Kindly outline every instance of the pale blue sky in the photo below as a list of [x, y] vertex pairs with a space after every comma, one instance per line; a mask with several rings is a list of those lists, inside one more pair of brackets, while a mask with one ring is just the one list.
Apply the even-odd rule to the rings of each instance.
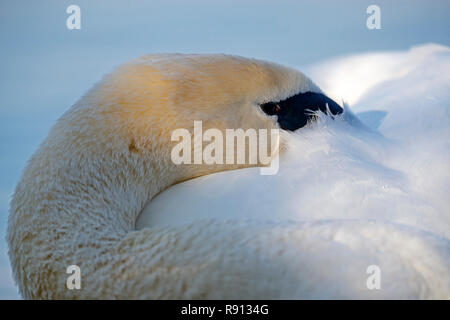
[[[450, 1], [415, 1], [411, 0], [377, 1], [210, 1], [149, 1], [74, 0], [70, 1], [15, 1], [0, 2], [0, 68], [2, 75], [0, 81], [0, 151], [0, 298], [17, 298], [16, 290], [9, 278], [9, 266], [6, 256], [5, 232], [9, 198], [26, 160], [44, 137], [52, 123], [94, 83], [120, 63], [146, 53], [161, 52], [205, 53], [222, 52], [266, 59], [297, 67], [305, 66], [337, 56], [368, 51], [406, 49], [413, 45], [431, 42], [450, 45]], [[371, 4], [380, 5], [382, 30], [367, 30], [366, 25], [366, 7]], [[67, 30], [65, 23], [67, 16], [66, 9], [72, 3], [81, 7], [81, 30]]]

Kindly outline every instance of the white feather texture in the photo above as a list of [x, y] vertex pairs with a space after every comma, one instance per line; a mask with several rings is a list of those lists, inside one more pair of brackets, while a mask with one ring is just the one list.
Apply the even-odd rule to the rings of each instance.
[[[166, 141], [175, 127], [183, 127], [202, 116], [215, 125], [228, 121], [242, 125], [270, 125], [267, 119], [261, 119], [249, 101], [254, 98], [263, 102], [318, 88], [299, 72], [273, 64], [229, 56], [162, 55], [144, 57], [128, 64], [104, 79], [62, 117], [30, 160], [15, 191], [8, 221], [8, 243], [13, 272], [21, 293], [26, 298], [120, 298], [124, 299], [193, 298], [227, 299], [328, 298], [450, 298], [450, 245], [447, 189], [449, 185], [448, 78], [450, 64], [448, 48], [429, 46], [402, 53], [406, 57], [421, 54], [425, 56], [399, 77], [384, 79], [352, 100], [354, 111], [380, 110], [386, 112], [378, 132], [370, 131], [349, 113], [335, 120], [326, 117], [288, 137], [278, 175], [261, 177], [257, 168], [218, 173], [176, 185], [151, 201], [135, 228], [136, 218], [148, 200], [165, 188], [184, 179], [213, 172], [207, 168], [197, 172], [177, 168], [170, 161]], [[332, 64], [325, 74], [314, 69], [309, 72], [332, 93], [333, 75], [344, 69], [351, 80], [354, 68], [351, 60]], [[82, 290], [68, 290], [66, 268], [73, 264], [80, 265], [82, 274]], [[368, 290], [366, 269], [370, 264], [381, 267], [381, 290]], [[165, 106], [147, 113], [143, 105]], [[210, 109], [222, 105], [234, 108], [230, 114], [226, 109]], [[364, 98], [372, 95], [369, 105], [363, 104]]]
[[[145, 203], [167, 187], [181, 181], [219, 171], [240, 168], [249, 165], [196, 165], [176, 166], [171, 160], [171, 133], [178, 128], [191, 128], [196, 120], [202, 120], [204, 129], [255, 128], [271, 129], [277, 126], [274, 119], [265, 115], [258, 106], [263, 102], [281, 100], [300, 92], [321, 91], [313, 82], [297, 70], [262, 61], [227, 55], [197, 55], [163, 54], [145, 56], [125, 64], [103, 79], [61, 117], [28, 162], [16, 187], [11, 203], [7, 234], [12, 271], [22, 296], [26, 298], [131, 299], [184, 298], [249, 298], [290, 296], [293, 292], [285, 292], [282, 285], [270, 290], [272, 282], [260, 283], [261, 277], [273, 275], [274, 269], [258, 265], [264, 254], [249, 255], [238, 236], [229, 239], [231, 234], [241, 232], [246, 229], [224, 224], [195, 225], [186, 229], [162, 229], [158, 227], [135, 231], [135, 222]], [[71, 290], [66, 286], [67, 268], [75, 264], [81, 269], [82, 287], [78, 290]], [[243, 279], [256, 271], [247, 284]], [[245, 245], [253, 245], [251, 236]], [[290, 282], [290, 273], [284, 281]]]
[[[209, 228], [209, 223], [221, 230], [230, 229], [229, 241], [220, 246], [227, 247], [234, 241], [240, 243], [239, 254], [250, 256], [256, 252], [264, 254], [261, 263], [268, 273], [245, 275], [261, 287], [277, 288], [280, 294], [275, 297], [300, 298], [443, 298], [450, 299], [450, 221], [448, 192], [450, 185], [450, 49], [436, 45], [425, 45], [403, 52], [364, 54], [323, 63], [310, 69], [309, 73], [326, 92], [336, 99], [344, 98], [352, 103], [351, 108], [366, 125], [357, 123], [348, 108], [345, 115], [335, 120], [322, 116], [318, 122], [291, 135], [286, 155], [281, 158], [279, 174], [272, 176], [261, 176], [256, 168], [214, 174], [176, 185], [159, 195], [145, 208], [138, 221], [138, 227], [157, 226], [180, 230], [187, 228]], [[367, 290], [368, 265], [379, 265], [382, 277], [380, 290]]]

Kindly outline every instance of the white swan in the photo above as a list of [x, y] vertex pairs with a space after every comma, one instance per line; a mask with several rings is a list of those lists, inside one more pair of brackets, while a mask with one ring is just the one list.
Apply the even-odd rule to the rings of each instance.
[[[321, 90], [300, 72], [274, 64], [237, 57], [218, 55], [151, 55], [136, 60], [118, 69], [98, 84], [60, 119], [28, 164], [17, 186], [11, 205], [8, 229], [9, 252], [15, 279], [24, 298], [120, 298], [125, 299], [190, 298], [369, 298], [386, 297], [382, 292], [388, 292], [393, 297], [446, 297], [448, 284], [447, 241], [421, 231], [387, 223], [359, 221], [284, 222], [242, 219], [193, 221], [176, 226], [156, 226], [135, 230], [136, 218], [146, 203], [160, 192], [175, 183], [214, 172], [239, 168], [244, 166], [175, 165], [170, 161], [171, 133], [176, 128], [192, 129], [194, 120], [203, 120], [203, 128], [269, 128], [296, 125], [295, 120], [269, 116], [263, 113], [259, 105], [272, 101], [279, 101], [308, 92], [320, 94]], [[385, 266], [386, 253], [378, 248], [401, 248], [389, 257], [389, 266], [399, 266], [394, 278], [390, 273], [383, 273], [383, 290], [367, 290], [367, 266], [374, 264]], [[74, 264], [81, 268], [81, 290], [68, 290], [66, 267]], [[416, 253], [417, 247], [428, 253], [427, 259], [417, 261], [413, 268], [404, 268], [404, 261]], [[408, 283], [412, 278], [416, 279], [406, 291], [394, 291], [398, 283]], [[282, 143], [287, 144], [290, 137], [282, 135]], [[177, 214], [184, 212], [182, 202], [177, 209]], [[306, 153], [313, 147], [305, 141]]]

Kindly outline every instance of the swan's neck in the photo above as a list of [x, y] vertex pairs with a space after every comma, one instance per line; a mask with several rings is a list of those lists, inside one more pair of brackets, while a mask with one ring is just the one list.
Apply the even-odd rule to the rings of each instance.
[[[60, 150], [55, 151], [42, 147], [31, 159], [18, 184], [11, 203], [8, 231], [8, 240], [10, 247], [10, 255], [16, 280], [20, 283], [23, 296], [29, 298], [46, 298], [63, 297], [56, 293], [73, 294], [65, 289], [66, 268], [71, 265], [79, 265], [86, 277], [91, 276], [106, 263], [113, 263], [118, 256], [112, 253], [123, 239], [135, 229], [135, 221], [146, 202], [162, 190], [173, 184], [176, 179], [170, 170], [165, 169], [158, 164], [123, 155], [112, 156], [109, 154], [95, 158], [75, 155], [65, 156]], [[45, 296], [42, 292], [49, 294], [53, 292], [55, 296]], [[40, 159], [52, 159], [47, 162]]]

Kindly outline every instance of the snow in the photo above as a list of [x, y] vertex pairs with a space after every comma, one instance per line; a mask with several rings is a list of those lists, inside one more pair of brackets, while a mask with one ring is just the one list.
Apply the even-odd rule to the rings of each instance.
[[[329, 271], [332, 275], [348, 279], [338, 285], [344, 296], [362, 279], [350, 274], [361, 274], [362, 267], [373, 261], [380, 265], [384, 280], [397, 284], [379, 292], [378, 298], [399, 298], [450, 297], [450, 221], [448, 192], [450, 185], [450, 48], [441, 45], [429, 44], [411, 48], [407, 51], [360, 54], [331, 60], [307, 68], [305, 72], [334, 99], [344, 98], [351, 106], [343, 117], [335, 120], [322, 115], [318, 122], [291, 135], [288, 151], [281, 159], [278, 175], [262, 176], [257, 168], [218, 173], [182, 183], [172, 187], [158, 196], [147, 206], [138, 223], [138, 227], [179, 227], [205, 220], [269, 221], [299, 225], [306, 240], [314, 245], [307, 250], [316, 265], [307, 260], [308, 268], [324, 269], [323, 263], [336, 256], [335, 268], [346, 272]], [[340, 244], [347, 252], [341, 257], [339, 250], [323, 250], [323, 243], [315, 248], [314, 243], [328, 234], [331, 235], [326, 245]], [[328, 290], [327, 279], [314, 284], [315, 297], [328, 297], [337, 290]], [[355, 121], [352, 111], [364, 124]]]

